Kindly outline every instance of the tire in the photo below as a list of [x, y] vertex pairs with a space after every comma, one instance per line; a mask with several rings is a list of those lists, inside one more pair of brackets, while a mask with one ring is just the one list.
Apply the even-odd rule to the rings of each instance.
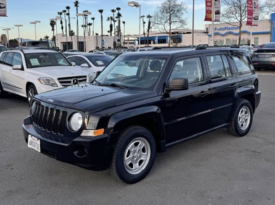
[[249, 131], [253, 122], [253, 109], [251, 104], [248, 100], [242, 99], [241, 99], [238, 104], [235, 111], [231, 122], [229, 127], [228, 128], [228, 132], [233, 135], [235, 136], [242, 137], [248, 134]]
[[[123, 131], [120, 136], [116, 146], [114, 152], [111, 168], [111, 170], [114, 176], [119, 179], [126, 183], [131, 184], [137, 183], [146, 177], [150, 171], [154, 163], [156, 154], [156, 148], [155, 139], [149, 131], [143, 127], [137, 126], [131, 126]], [[143, 147], [139, 150], [139, 146]]]
[[34, 85], [29, 85], [27, 89], [27, 93], [25, 94], [27, 94], [27, 98], [29, 106], [33, 105], [32, 104], [33, 99], [36, 94], [37, 96], [37, 91]]
[[8, 94], [6, 91], [5, 92], [2, 86], [1, 81], [0, 82], [0, 98], [6, 97]]

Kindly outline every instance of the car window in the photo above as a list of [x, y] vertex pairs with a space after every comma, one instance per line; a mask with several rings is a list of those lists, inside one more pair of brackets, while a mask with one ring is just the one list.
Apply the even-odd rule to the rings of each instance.
[[68, 57], [68, 59], [71, 63], [72, 62], [76, 63], [76, 58], [74, 57]]
[[206, 57], [210, 73], [211, 77], [214, 78], [223, 77], [227, 77], [231, 75], [229, 68], [229, 65], [225, 56], [224, 56], [223, 60], [221, 55], [214, 55], [212, 56], [208, 56]]
[[12, 65], [13, 57], [14, 53], [8, 53], [5, 58], [4, 61], [6, 64], [11, 65]]
[[175, 78], [187, 78], [189, 83], [190, 84], [202, 82], [204, 79], [201, 63], [201, 61], [199, 57], [195, 58], [193, 58], [181, 60], [177, 62], [176, 63], [174, 67], [171, 75], [169, 81], [170, 82]]
[[22, 65], [22, 59], [21, 54], [17, 53], [15, 53], [13, 59], [12, 64], [13, 66], [18, 65]]
[[86, 64], [89, 65], [89, 64], [84, 58], [80, 57], [76, 57], [76, 65], [81, 66], [82, 64]]
[[5, 56], [6, 58], [7, 53], [2, 53], [0, 56], [0, 61], [3, 62], [4, 62]]
[[113, 59], [113, 58], [107, 55], [97, 56], [98, 55], [94, 56], [86, 56], [86, 57], [94, 66], [99, 67], [107, 66]]
[[236, 53], [232, 55], [234, 61], [238, 72], [240, 73], [238, 74], [246, 73], [251, 71], [249, 62], [248, 61], [245, 55], [241, 53]]

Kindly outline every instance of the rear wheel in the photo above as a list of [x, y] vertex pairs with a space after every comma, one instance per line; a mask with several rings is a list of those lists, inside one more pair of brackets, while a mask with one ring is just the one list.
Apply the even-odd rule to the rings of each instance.
[[133, 126], [128, 128], [121, 134], [118, 142], [115, 148], [112, 164], [111, 168], [114, 175], [121, 180], [126, 183], [132, 184], [140, 181], [145, 178], [150, 171], [154, 163], [156, 153], [156, 149], [155, 140], [152, 135], [148, 130], [143, 127], [137, 126]]
[[239, 102], [234, 114], [232, 121], [228, 129], [229, 133], [230, 133], [233, 135], [241, 137], [246, 135], [249, 131], [251, 127], [253, 120], [253, 109], [250, 102], [248, 100], [242, 99]]
[[1, 81], [0, 82], [0, 98], [6, 97], [8, 93], [5, 91], [4, 90], [2, 86]]
[[37, 96], [37, 91], [34, 85], [29, 85], [27, 89], [27, 97], [29, 106], [33, 105], [32, 104], [33, 99], [36, 94]]

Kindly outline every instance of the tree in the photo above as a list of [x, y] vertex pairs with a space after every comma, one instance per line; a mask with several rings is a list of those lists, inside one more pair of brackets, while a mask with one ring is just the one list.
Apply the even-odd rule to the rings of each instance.
[[182, 2], [178, 2], [178, 0], [166, 0], [160, 5], [162, 6], [159, 6], [154, 14], [154, 18], [152, 20], [152, 26], [153, 28], [158, 30], [161, 32], [168, 33], [169, 35], [169, 48], [171, 44], [171, 38], [172, 30], [175, 29], [184, 28], [186, 25], [186, 19], [183, 18], [183, 15], [187, 13], [187, 5]]
[[275, 11], [275, 1], [273, 0], [267, 0], [260, 6], [261, 10], [261, 14], [262, 13], [267, 16], [268, 15], [269, 17], [270, 13], [274, 13]]
[[125, 42], [125, 21], [122, 21], [122, 22], [124, 26], [124, 32], [123, 45]]
[[114, 26], [113, 32], [114, 30], [114, 37], [115, 35], [115, 27], [116, 29], [115, 25], [115, 21], [116, 23], [115, 18], [115, 14], [116, 10], [114, 9], [111, 10], [111, 11], [113, 14], [113, 20], [114, 24], [113, 28]]
[[89, 28], [88, 34], [90, 37], [91, 33], [91, 28], [90, 28], [92, 25], [92, 23], [89, 23], [87, 24]]
[[109, 30], [110, 36], [112, 36], [113, 26], [112, 21], [113, 23], [113, 17], [111, 16], [107, 18], [107, 21], [110, 21], [110, 29]]
[[103, 14], [102, 16], [103, 12], [103, 9], [99, 9], [101, 10], [98, 10], [101, 15], [101, 48], [103, 48]]
[[45, 39], [48, 41], [49, 40], [49, 36], [46, 35], [44, 38]]
[[117, 11], [118, 11], [116, 18], [118, 19], [118, 34], [117, 34], [120, 41], [121, 43], [121, 18], [122, 16], [120, 12], [121, 8], [117, 7]]
[[247, 18], [247, 0], [222, 0], [222, 2], [224, 10], [222, 13], [221, 17], [222, 22], [233, 25], [229, 22], [238, 22], [239, 30], [239, 35], [238, 46], [240, 46], [241, 40], [241, 32], [243, 24], [243, 20], [244, 22]]
[[60, 17], [60, 21], [62, 33], [64, 36], [64, 29], [63, 25], [62, 16], [63, 12], [58, 12], [58, 14]]
[[79, 22], [78, 17], [77, 13], [78, 15], [79, 1], [75, 1], [74, 3], [75, 9], [76, 7], [76, 11], [77, 25], [77, 50], [79, 50]]
[[[50, 22], [51, 29], [52, 27], [53, 37], [56, 36], [54, 34], [56, 22], [52, 20]], [[55, 41], [55, 43], [56, 43], [56, 42]]]
[[[148, 15], [147, 16], [148, 22], [147, 35], [147, 43], [149, 47], [149, 35], [151, 27], [151, 18], [154, 16]], [[170, 43], [169, 46], [170, 48]]]
[[[93, 29], [94, 27], [94, 25], [95, 17], [92, 17], [91, 19], [93, 22]], [[94, 35], [94, 29], [93, 30], [93, 37]]]
[[145, 29], [146, 22], [144, 20], [145, 16], [143, 15], [141, 16], [143, 27], [143, 32], [144, 38], [146, 34]]

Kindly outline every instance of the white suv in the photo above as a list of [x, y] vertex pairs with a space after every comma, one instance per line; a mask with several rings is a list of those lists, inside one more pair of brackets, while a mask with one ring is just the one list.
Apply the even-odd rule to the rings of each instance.
[[16, 94], [27, 98], [30, 105], [31, 105], [34, 95], [68, 86], [75, 85], [86, 82], [89, 76], [89, 72], [80, 67], [76, 66], [68, 61], [61, 53], [55, 51], [45, 50], [26, 49], [24, 50], [19, 50], [5, 51], [0, 54], [0, 98], [8, 92]]

